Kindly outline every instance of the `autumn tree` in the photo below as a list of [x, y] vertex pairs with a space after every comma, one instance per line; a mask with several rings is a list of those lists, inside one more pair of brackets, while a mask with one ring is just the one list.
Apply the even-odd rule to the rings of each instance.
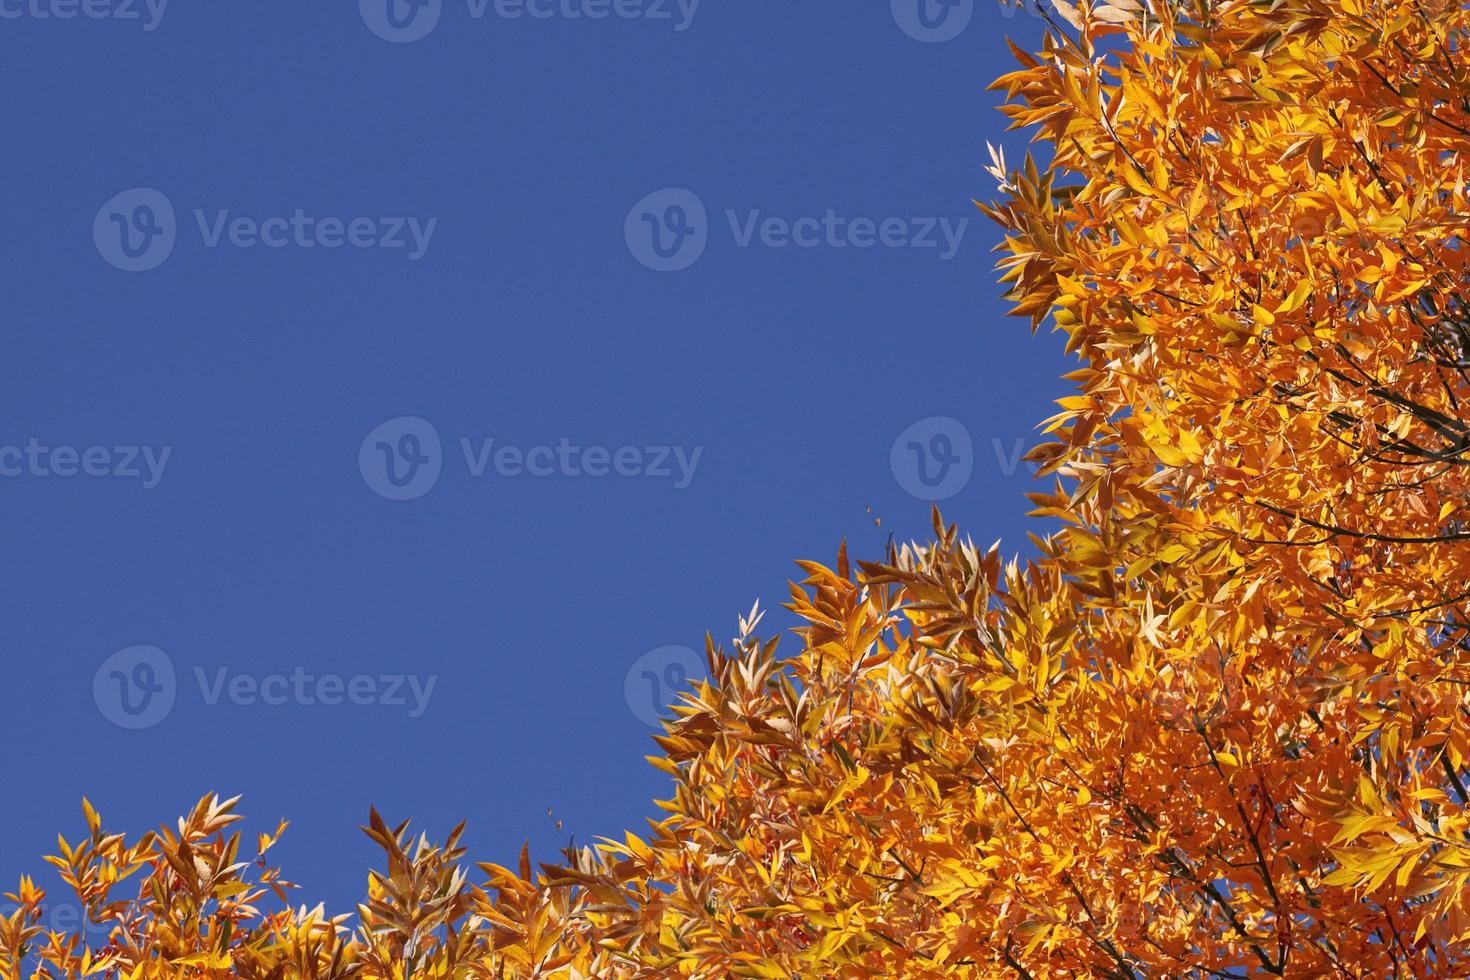
[[995, 154], [1002, 199], [982, 207], [1004, 229], [1002, 275], [1017, 314], [1067, 333], [1074, 385], [1036, 455], [1056, 487], [1035, 497], [1037, 512], [1063, 524], [1025, 565], [979, 549], [936, 520], [935, 539], [862, 563], [805, 564], [790, 605], [806, 621], [788, 658], [750, 616], [729, 648], [709, 648], [710, 679], [685, 697], [651, 761], [674, 782], [660, 821], [547, 865], [466, 869], [457, 831], [438, 845], [372, 815], [367, 831], [386, 853], [355, 916], [281, 907], [287, 886], [264, 859], [272, 834], [243, 857], [232, 802], [208, 798], [178, 824], [129, 843], [86, 807], [87, 835], [51, 859], [110, 938], [102, 949], [39, 927], [40, 890], [24, 879], [0, 928], [0, 974], [54, 978], [438, 978], [1469, 977], [1470, 720], [1470, 296], [1466, 277], [1464, 151], [1470, 142], [1470, 9], [1442, 0], [1116, 0], [1076, 6], [1054, 0], [1043, 48], [999, 80], [1012, 121], [1042, 146], [1014, 170]]

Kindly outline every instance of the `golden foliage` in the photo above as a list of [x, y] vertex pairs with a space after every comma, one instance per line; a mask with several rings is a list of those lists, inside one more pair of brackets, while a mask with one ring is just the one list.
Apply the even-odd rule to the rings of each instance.
[[1064, 329], [1080, 365], [1037, 459], [1059, 478], [1036, 511], [1065, 523], [1025, 567], [978, 550], [936, 520], [936, 540], [857, 567], [807, 564], [790, 606], [807, 622], [788, 660], [746, 620], [731, 651], [709, 648], [710, 680], [685, 697], [651, 761], [674, 780], [663, 820], [540, 869], [481, 865], [482, 883], [467, 881], [456, 832], [440, 847], [372, 818], [368, 832], [387, 855], [353, 927], [319, 909], [265, 912], [256, 903], [287, 886], [263, 861], [240, 861], [232, 803], [208, 798], [178, 824], [128, 845], [86, 808], [88, 837], [51, 859], [111, 940], [102, 950], [38, 927], [41, 893], [24, 879], [0, 935], [4, 976], [148, 978], [531, 977], [1457, 977], [1470, 976], [1470, 814], [1465, 773], [1470, 680], [1470, 283], [1466, 277], [1464, 152], [1470, 135], [1470, 10], [1443, 0], [1294, 0], [1056, 3], [1045, 47], [1001, 79], [1011, 119], [1048, 145], [1049, 161], [994, 166], [1006, 199], [983, 208], [1006, 230], [1002, 264], [1017, 314]]

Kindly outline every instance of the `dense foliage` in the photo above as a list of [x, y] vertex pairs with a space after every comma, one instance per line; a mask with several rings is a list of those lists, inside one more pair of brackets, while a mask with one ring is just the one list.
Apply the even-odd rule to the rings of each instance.
[[24, 880], [0, 932], [0, 973], [61, 976], [301, 978], [376, 977], [1470, 977], [1470, 617], [1470, 311], [1464, 150], [1470, 137], [1470, 10], [1443, 0], [1115, 0], [1077, 7], [1055, 0], [1045, 47], [1000, 80], [1012, 119], [1046, 144], [1045, 160], [994, 166], [1004, 197], [984, 209], [1005, 229], [1004, 276], [1019, 315], [1064, 329], [1080, 365], [1037, 459], [1058, 479], [1036, 508], [1064, 525], [1024, 567], [973, 547], [936, 520], [936, 540], [862, 564], [806, 564], [791, 606], [808, 623], [787, 659], [747, 621], [730, 650], [710, 649], [711, 680], [685, 699], [652, 761], [675, 781], [662, 822], [540, 868], [483, 866], [469, 879], [456, 834], [437, 846], [373, 817], [369, 832], [387, 855], [352, 923], [318, 910], [266, 911], [278, 873], [240, 850], [232, 804], [208, 798], [178, 824], [129, 844], [87, 809], [88, 834], [52, 859], [111, 940], [100, 950], [39, 928], [40, 891]]

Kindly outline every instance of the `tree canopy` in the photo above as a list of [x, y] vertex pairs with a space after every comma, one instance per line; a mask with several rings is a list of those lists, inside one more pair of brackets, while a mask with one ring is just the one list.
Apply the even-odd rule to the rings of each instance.
[[1033, 457], [1056, 484], [1033, 498], [1037, 514], [1062, 522], [1025, 564], [976, 547], [936, 516], [934, 539], [864, 561], [803, 562], [790, 606], [806, 623], [787, 657], [750, 616], [729, 648], [709, 646], [710, 679], [684, 697], [650, 761], [674, 782], [660, 821], [541, 866], [465, 868], [458, 830], [438, 845], [373, 816], [367, 831], [387, 855], [353, 921], [320, 908], [276, 909], [291, 894], [264, 856], [275, 835], [242, 846], [233, 802], [208, 797], [180, 822], [132, 842], [108, 831], [88, 804], [86, 834], [49, 859], [111, 937], [101, 949], [40, 926], [41, 892], [26, 878], [0, 931], [3, 976], [307, 980], [432, 978], [1459, 977], [1470, 975], [1470, 614], [1470, 300], [1466, 272], [1466, 150], [1470, 143], [1470, 10], [1444, 0], [1051, 0], [1045, 44], [998, 81], [1011, 121], [1041, 145], [1014, 168], [996, 151], [1000, 198], [980, 206], [1005, 232], [1000, 268], [1016, 315], [1066, 331], [1074, 384]]

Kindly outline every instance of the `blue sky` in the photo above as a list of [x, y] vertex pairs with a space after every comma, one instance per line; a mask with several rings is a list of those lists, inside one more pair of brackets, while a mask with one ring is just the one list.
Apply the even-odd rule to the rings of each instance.
[[1040, 22], [980, 0], [972, 4], [634, 0], [480, 0], [167, 4], [142, 0], [0, 0], [0, 77], [6, 90], [4, 345], [0, 366], [0, 598], [9, 681], [0, 690], [15, 787], [0, 848], [0, 880], [38, 871], [59, 830], [75, 835], [87, 794], [112, 828], [135, 834], [170, 819], [206, 791], [243, 795], [254, 826], [294, 821], [276, 855], [309, 900], [349, 909], [376, 854], [358, 831], [370, 805], [440, 836], [465, 817], [473, 856], [508, 863], [527, 837], [542, 858], [562, 843], [548, 809], [582, 840], [641, 824], [666, 781], [644, 763], [659, 696], [687, 676], [706, 630], [726, 639], [754, 600], [778, 607], [797, 558], [831, 559], [845, 536], [856, 554], [877, 557], [888, 536], [924, 537], [932, 497], [975, 538], [1024, 552], [1029, 473], [1015, 458], [1064, 389], [1060, 341], [1004, 317], [990, 252], [998, 237], [969, 200], [994, 194], [985, 141], [1021, 152], [984, 85], [1012, 65], [1003, 37], [1035, 43]]

